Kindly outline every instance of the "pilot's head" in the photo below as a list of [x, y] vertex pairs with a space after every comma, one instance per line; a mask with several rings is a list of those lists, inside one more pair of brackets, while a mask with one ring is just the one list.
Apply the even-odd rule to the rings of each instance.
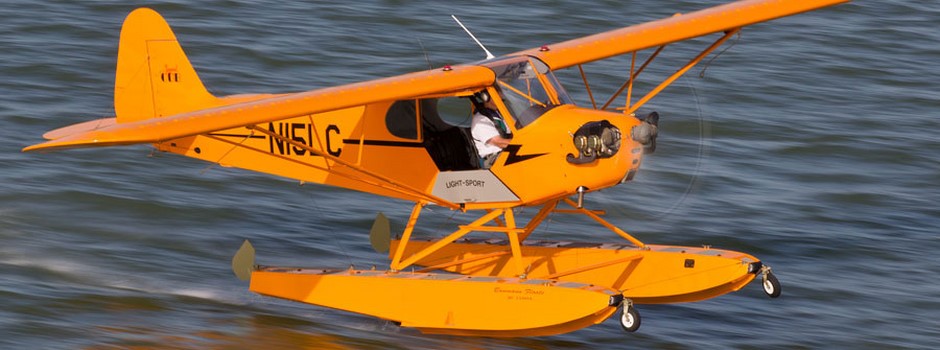
[[472, 98], [478, 103], [483, 104], [487, 104], [492, 101], [491, 100], [489, 93], [485, 90], [481, 90], [473, 94], [471, 98]]

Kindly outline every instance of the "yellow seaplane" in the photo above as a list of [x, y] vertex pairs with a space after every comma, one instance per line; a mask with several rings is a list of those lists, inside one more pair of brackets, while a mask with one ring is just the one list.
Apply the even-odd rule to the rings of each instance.
[[[624, 330], [633, 331], [641, 325], [636, 305], [695, 302], [739, 290], [760, 275], [765, 293], [777, 298], [782, 288], [768, 266], [750, 254], [721, 249], [647, 244], [602, 218], [604, 212], [583, 207], [584, 194], [632, 181], [645, 155], [655, 149], [659, 114], [638, 115], [638, 109], [746, 26], [833, 5], [845, 0], [745, 0], [496, 57], [487, 52], [488, 59], [386, 78], [295, 93], [215, 96], [207, 91], [165, 20], [152, 9], [141, 8], [129, 13], [121, 30], [114, 91], [115, 116], [64, 127], [42, 135], [49, 141], [24, 148], [24, 152], [148, 143], [157, 149], [209, 162], [415, 202], [401, 236], [391, 237], [388, 221], [380, 212], [369, 237], [375, 249], [389, 253], [390, 263], [386, 269], [322, 269], [255, 265], [253, 248], [246, 242], [232, 260], [235, 274], [250, 281], [251, 292], [367, 315], [428, 333], [501, 337], [556, 335], [599, 323], [617, 313]], [[531, 239], [532, 232], [552, 213], [584, 215], [622, 239], [611, 243], [582, 243]], [[637, 100], [633, 98], [635, 80], [668, 44], [704, 36], [715, 36], [711, 44]], [[621, 55], [631, 56], [624, 83], [614, 96], [627, 95], [623, 107], [597, 106], [582, 64]], [[422, 209], [430, 205], [480, 214], [478, 219], [456, 227], [453, 232], [435, 240], [412, 238]], [[568, 68], [579, 69], [592, 108], [576, 106], [553, 72]], [[526, 222], [516, 219], [518, 207], [539, 208]], [[651, 51], [640, 65], [636, 56], [642, 49]]]

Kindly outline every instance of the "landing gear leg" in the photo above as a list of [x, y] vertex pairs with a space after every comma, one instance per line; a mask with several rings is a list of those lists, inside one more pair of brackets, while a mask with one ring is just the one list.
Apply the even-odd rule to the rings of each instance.
[[641, 324], [641, 320], [640, 315], [630, 299], [625, 299], [622, 304], [622, 313], [620, 319], [620, 323], [623, 329], [628, 332], [633, 332], [637, 331]]
[[780, 296], [782, 291], [780, 283], [776, 277], [771, 271], [770, 267], [766, 266], [763, 266], [761, 271], [762, 277], [762, 286], [764, 291], [768, 296], [772, 298], [776, 298]]

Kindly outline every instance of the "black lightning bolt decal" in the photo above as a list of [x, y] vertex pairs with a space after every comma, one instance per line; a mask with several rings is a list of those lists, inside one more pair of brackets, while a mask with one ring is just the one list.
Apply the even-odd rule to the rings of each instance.
[[505, 150], [508, 154], [508, 156], [505, 161], [503, 165], [506, 166], [516, 163], [520, 162], [545, 155], [548, 153], [543, 153], [523, 155], [519, 155], [517, 154], [521, 148], [521, 145], [515, 144], [511, 144], [506, 147]]

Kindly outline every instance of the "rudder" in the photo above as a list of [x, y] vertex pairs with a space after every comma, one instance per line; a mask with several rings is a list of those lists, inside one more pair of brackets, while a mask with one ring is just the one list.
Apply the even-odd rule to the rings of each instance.
[[114, 107], [118, 123], [162, 117], [218, 105], [218, 99], [207, 91], [182, 49], [170, 27], [160, 14], [149, 8], [139, 8], [130, 13], [125, 20], [121, 31], [116, 72], [114, 96]]

